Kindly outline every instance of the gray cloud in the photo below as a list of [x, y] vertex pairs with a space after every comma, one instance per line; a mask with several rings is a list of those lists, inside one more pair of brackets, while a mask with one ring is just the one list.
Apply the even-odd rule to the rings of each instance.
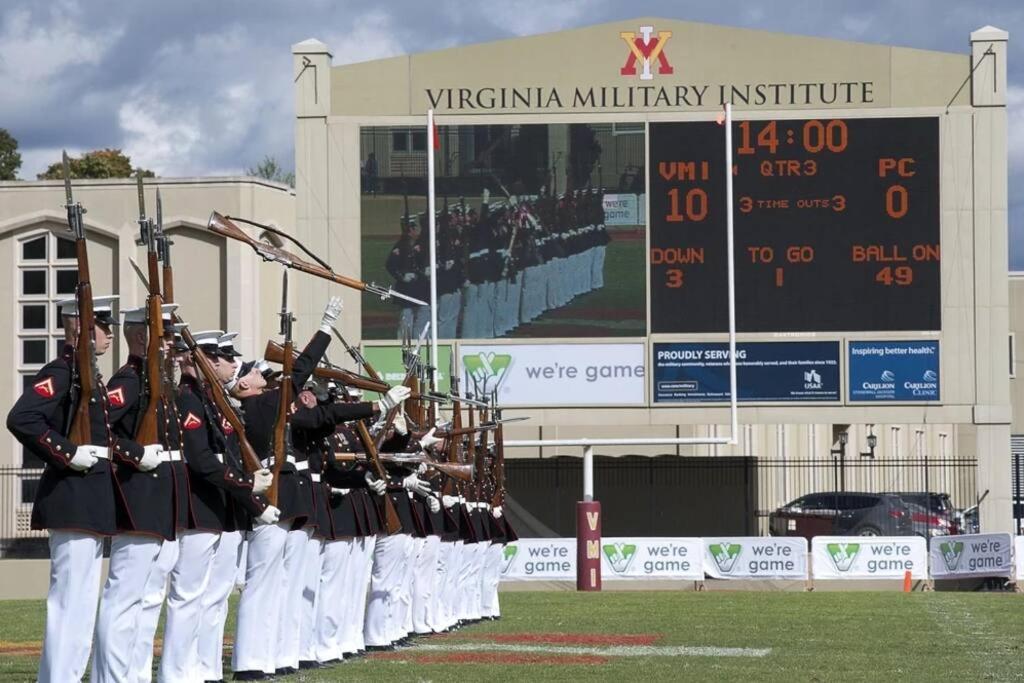
[[30, 178], [55, 159], [62, 146], [75, 151], [107, 146], [125, 148], [135, 162], [165, 175], [237, 173], [269, 154], [292, 166], [292, 105], [290, 44], [314, 36], [330, 46], [337, 64], [558, 30], [642, 16], [660, 16], [799, 34], [967, 53], [969, 32], [988, 23], [1010, 31], [1010, 98], [1011, 267], [1024, 270], [1024, 199], [1014, 199], [1024, 180], [1024, 83], [1014, 67], [1024, 62], [1024, 41], [1014, 39], [1016, 29], [1024, 24], [1024, 5], [1017, 0], [998, 0], [984, 4], [929, 0], [790, 1], [754, 5], [744, 0], [695, 1], [653, 0], [614, 3], [609, 0], [512, 0], [364, 3], [309, 0], [300, 4], [258, 0], [139, 2], [64, 0], [43, 3], [30, 0], [7, 0], [0, 15], [0, 121], [19, 140], [25, 162], [21, 176]]

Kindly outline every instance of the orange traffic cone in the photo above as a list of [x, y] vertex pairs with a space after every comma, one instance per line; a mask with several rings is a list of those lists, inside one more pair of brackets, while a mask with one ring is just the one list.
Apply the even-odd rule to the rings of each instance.
[[907, 570], [905, 572], [903, 584], [903, 592], [907, 593], [912, 592], [912, 582], [911, 571]]

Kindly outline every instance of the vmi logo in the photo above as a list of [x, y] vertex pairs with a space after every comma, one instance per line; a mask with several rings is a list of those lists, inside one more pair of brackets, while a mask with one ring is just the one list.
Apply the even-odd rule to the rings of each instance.
[[843, 572], [849, 571], [860, 549], [860, 544], [852, 543], [828, 543], [827, 550], [835, 565], [838, 571]]
[[615, 572], [620, 574], [625, 572], [628, 568], [636, 554], [637, 546], [634, 544], [614, 543], [616, 544], [605, 544], [602, 549], [612, 568]]
[[940, 550], [948, 571], [952, 572], [956, 570], [962, 556], [964, 546], [963, 542], [942, 542], [940, 545]]
[[723, 543], [721, 544], [710, 544], [709, 549], [711, 554], [720, 570], [724, 573], [731, 572], [740, 553], [742, 548], [741, 544], [735, 544]]
[[653, 80], [653, 74], [651, 70], [652, 61], [657, 60], [659, 74], [665, 75], [675, 73], [664, 52], [665, 45], [672, 36], [672, 31], [659, 31], [656, 37], [652, 36], [654, 30], [652, 26], [640, 26], [641, 38], [634, 32], [620, 32], [620, 38], [625, 41], [629, 48], [629, 53], [626, 63], [620, 70], [620, 75], [627, 76], [637, 75], [636, 62], [642, 62], [642, 69], [640, 73], [640, 80]]
[[482, 352], [477, 354], [463, 356], [463, 363], [476, 385], [477, 390], [484, 394], [488, 394], [499, 386], [512, 361], [512, 356], [508, 354], [497, 354], [493, 352]]

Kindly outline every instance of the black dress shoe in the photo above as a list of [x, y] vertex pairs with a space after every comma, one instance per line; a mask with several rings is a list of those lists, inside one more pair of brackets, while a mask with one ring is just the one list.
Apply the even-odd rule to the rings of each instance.
[[390, 645], [376, 646], [372, 646], [368, 645], [366, 648], [366, 652], [381, 652], [390, 651], [394, 650], [394, 645]]
[[233, 675], [233, 680], [238, 681], [244, 681], [267, 680], [267, 674], [259, 670], [248, 670], [246, 671], [236, 671]]
[[219, 679], [217, 680], [205, 680], [204, 683], [225, 683], [224, 679]]
[[292, 674], [297, 673], [297, 669], [293, 667], [280, 667], [275, 670], [275, 675], [279, 676], [288, 675]]
[[317, 669], [322, 665], [319, 662], [311, 660], [301, 660], [299, 663], [299, 670]]

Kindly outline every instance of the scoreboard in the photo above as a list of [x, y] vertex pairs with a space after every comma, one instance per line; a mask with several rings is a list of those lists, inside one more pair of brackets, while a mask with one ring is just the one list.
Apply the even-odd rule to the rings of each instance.
[[[733, 121], [733, 182], [737, 329], [742, 332], [869, 331], [941, 330], [938, 121], [937, 117]], [[726, 332], [728, 327], [725, 166], [724, 128], [714, 122], [673, 122], [649, 124], [651, 333]]]

